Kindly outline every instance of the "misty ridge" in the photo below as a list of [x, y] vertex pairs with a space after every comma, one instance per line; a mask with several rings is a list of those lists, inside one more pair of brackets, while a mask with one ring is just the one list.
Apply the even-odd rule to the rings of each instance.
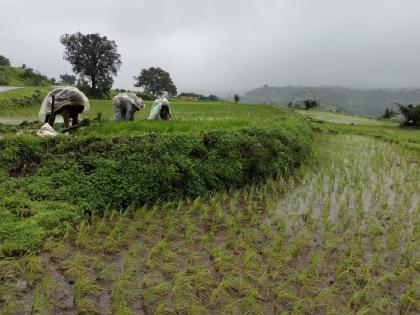
[[336, 86], [318, 87], [298, 87], [294, 86], [280, 87], [273, 87], [266, 85], [245, 93], [242, 98], [242, 102], [256, 104], [260, 103], [269, 104], [287, 105], [292, 102], [293, 106], [303, 105], [303, 100], [310, 99], [314, 99], [319, 101], [322, 108], [326, 110], [341, 111], [351, 113], [376, 116], [382, 116], [386, 109], [397, 109], [396, 103], [407, 104], [416, 104], [420, 102], [420, 88], [399, 88], [377, 89], [362, 89], [348, 88]]

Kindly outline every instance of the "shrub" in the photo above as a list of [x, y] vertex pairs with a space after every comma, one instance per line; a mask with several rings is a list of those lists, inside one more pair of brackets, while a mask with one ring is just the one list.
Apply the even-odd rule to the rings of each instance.
[[296, 117], [294, 123], [285, 127], [278, 125], [268, 128], [252, 128], [196, 133], [150, 134], [125, 136], [97, 136], [91, 135], [74, 137], [39, 138], [32, 136], [7, 136], [0, 140], [0, 241], [0, 255], [16, 255], [29, 250], [38, 248], [45, 236], [61, 231], [67, 222], [77, 222], [83, 214], [101, 212], [105, 210], [123, 210], [129, 207], [136, 207], [151, 203], [197, 197], [212, 192], [222, 191], [260, 182], [267, 178], [286, 174], [302, 162], [309, 152], [310, 129], [305, 120]]
[[391, 109], [389, 109], [387, 108], [382, 116], [382, 118], [389, 119], [390, 119], [396, 115], [398, 113], [396, 113]]
[[307, 99], [309, 100], [304, 100], [303, 103], [306, 110], [313, 109], [311, 108], [316, 108], [320, 106], [319, 102], [316, 100], [311, 100]]
[[11, 66], [10, 60], [7, 58], [1, 55], [0, 56], [0, 66]]
[[404, 119], [403, 126], [420, 127], [420, 104], [419, 104], [415, 106], [411, 104], [407, 105], [403, 105], [399, 104], [398, 105], [400, 112], [404, 117]]
[[64, 141], [57, 139], [40, 140], [23, 137], [17, 138], [7, 138], [1, 141], [0, 159], [3, 170], [14, 176], [30, 175], [36, 172], [35, 176], [24, 176], [15, 181], [30, 200], [59, 200], [82, 206], [84, 210], [95, 211], [111, 208], [120, 210], [130, 206], [138, 206], [158, 200], [172, 200], [188, 197], [193, 198], [211, 191], [220, 191], [233, 187], [238, 187], [260, 181], [268, 177], [284, 174], [302, 161], [308, 151], [307, 139], [303, 136], [278, 130], [267, 130], [251, 128], [233, 132], [221, 131], [203, 133], [199, 135], [189, 134], [160, 135], [154, 134], [124, 138], [71, 138]]

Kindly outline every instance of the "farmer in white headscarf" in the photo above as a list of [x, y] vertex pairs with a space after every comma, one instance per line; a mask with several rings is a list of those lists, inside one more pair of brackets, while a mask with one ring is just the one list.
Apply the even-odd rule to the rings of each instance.
[[130, 121], [134, 120], [135, 112], [140, 110], [145, 107], [143, 100], [134, 93], [124, 92], [126, 93], [121, 93], [117, 95], [113, 98], [113, 102], [115, 114], [115, 121], [126, 120]]
[[170, 107], [169, 102], [166, 98], [159, 98], [154, 101], [148, 120], [170, 120], [172, 119]]

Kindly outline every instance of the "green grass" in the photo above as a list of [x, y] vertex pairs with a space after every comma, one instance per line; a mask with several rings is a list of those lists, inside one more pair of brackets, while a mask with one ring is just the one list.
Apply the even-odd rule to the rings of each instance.
[[10, 118], [14, 119], [19, 118], [19, 120], [35, 120], [36, 118], [37, 112], [35, 112], [35, 108], [39, 108], [44, 98], [48, 93], [51, 89], [47, 87], [24, 87], [16, 89], [3, 92], [0, 93], [0, 122], [6, 118]]
[[[91, 127], [79, 131], [71, 136], [63, 136], [42, 139], [30, 133], [32, 124], [10, 128], [0, 142], [0, 179], [2, 183], [0, 190], [0, 210], [4, 220], [0, 224], [0, 253], [10, 256], [36, 250], [43, 240], [65, 224], [79, 221], [83, 214], [104, 212], [107, 208], [116, 211], [161, 201], [195, 198], [213, 192], [220, 192], [261, 182], [268, 178], [283, 176], [294, 170], [308, 154], [311, 131], [306, 121], [291, 111], [274, 107], [253, 106], [205, 102], [200, 103], [174, 102], [173, 122], [157, 122], [138, 119], [133, 122], [93, 122]], [[92, 104], [98, 113], [101, 105]], [[15, 132], [28, 134], [15, 136]]]
[[[8, 171], [1, 173], [0, 243], [12, 252], [20, 246], [27, 250], [16, 256], [0, 259], [0, 314], [34, 313], [45, 314], [77, 313], [84, 314], [244, 314], [417, 314], [420, 310], [420, 193], [420, 156], [417, 148], [420, 131], [401, 129], [390, 123], [363, 118], [344, 115], [325, 116], [312, 119], [311, 124], [316, 131], [309, 157], [304, 149], [311, 134], [301, 116], [282, 108], [199, 102], [173, 102], [174, 122], [146, 122], [147, 110], [139, 113], [134, 122], [95, 124], [69, 137], [41, 140], [31, 136], [7, 136], [1, 144], [3, 161], [12, 168], [21, 162], [21, 171], [31, 172], [31, 165], [41, 163], [38, 175], [11, 179]], [[144, 192], [135, 185], [149, 177], [141, 168], [151, 160], [174, 161], [188, 180], [199, 173], [201, 178], [219, 172], [230, 175], [220, 182], [227, 182], [250, 165], [261, 171], [269, 167], [280, 169], [286, 164], [276, 164], [269, 160], [270, 153], [283, 152], [290, 162], [305, 161], [293, 174], [288, 167], [281, 176], [219, 190], [193, 197], [131, 206], [124, 212], [104, 205], [100, 214], [86, 215], [73, 207], [87, 208], [88, 202], [102, 193], [113, 201], [125, 195], [119, 188], [135, 197]], [[110, 101], [92, 101], [92, 111], [87, 114], [91, 119], [101, 112], [106, 119], [111, 119], [113, 112]], [[176, 154], [177, 149], [190, 148], [191, 143], [202, 164]], [[245, 152], [252, 163], [243, 162], [237, 152]], [[161, 175], [159, 187], [169, 187], [167, 178]], [[66, 200], [66, 195], [75, 191], [78, 200]], [[203, 151], [202, 142], [216, 146]], [[131, 159], [142, 152], [148, 153], [131, 163]], [[200, 187], [198, 180], [187, 188], [196, 189]], [[120, 174], [136, 180], [124, 182]], [[91, 183], [83, 176], [98, 177]], [[83, 200], [86, 191], [94, 197]], [[12, 132], [26, 131], [22, 126]]]
[[408, 148], [415, 150], [420, 151], [420, 130], [397, 127], [371, 126], [357, 126], [338, 124], [311, 122], [314, 130], [324, 133], [336, 133], [354, 135], [365, 135], [393, 143], [398, 143]]
[[390, 120], [379, 119], [371, 118], [364, 116], [356, 115], [341, 113], [337, 113], [324, 111], [310, 110], [299, 110], [298, 112], [307, 117], [313, 121], [320, 121], [337, 124], [353, 125], [362, 126], [383, 126], [394, 127], [398, 126], [398, 122]]
[[400, 144], [410, 149], [420, 151], [420, 129], [412, 129], [399, 126], [398, 122], [389, 120], [377, 119], [351, 115], [340, 113], [335, 113], [316, 111], [311, 110], [307, 111], [297, 111], [310, 119], [309, 120], [314, 130], [324, 134], [335, 133], [353, 135], [364, 135], [383, 140], [387, 142]]
[[102, 216], [93, 216], [74, 227], [67, 225], [61, 233], [48, 239], [40, 253], [1, 261], [0, 306], [3, 314], [13, 314], [16, 309], [55, 315], [64, 311], [99, 314], [176, 313], [188, 314], [241, 313], [267, 314], [415, 314], [420, 310], [419, 297], [419, 237], [420, 215], [418, 182], [420, 157], [416, 152], [407, 150], [396, 144], [390, 144], [367, 137], [346, 135], [316, 135], [313, 157], [294, 176], [231, 192], [173, 203], [158, 204], [120, 213], [108, 211]]
[[34, 86], [49, 86], [51, 83], [46, 76], [44, 76], [33, 71], [33, 69], [28, 68], [0, 66], [0, 85], [17, 86], [21, 87]]
[[[165, 122], [147, 120], [152, 105], [152, 101], [146, 101], [146, 109], [136, 113], [134, 122], [125, 122], [117, 123], [113, 122], [114, 110], [111, 100], [90, 100], [91, 110], [82, 114], [82, 118], [95, 119], [100, 112], [104, 121], [101, 125], [94, 125], [87, 129], [82, 129], [77, 133], [82, 136], [99, 134], [104, 135], [125, 135], [142, 134], [151, 132], [162, 133], [169, 133], [180, 132], [184, 133], [217, 130], [237, 129], [252, 126], [264, 128], [274, 125], [284, 125], [288, 127], [298, 124], [300, 118], [295, 115], [290, 115], [291, 111], [282, 107], [255, 105], [238, 104], [227, 102], [205, 102], [181, 101], [175, 100], [171, 101], [171, 106], [173, 121]], [[31, 122], [36, 120], [40, 105], [7, 108], [0, 116], [0, 121], [20, 123], [24, 120]], [[9, 127], [3, 125], [0, 129], [0, 133], [14, 133], [21, 128], [24, 133], [30, 132], [34, 133], [39, 124], [26, 125], [25, 128]], [[60, 125], [56, 126], [60, 130]], [[32, 126], [32, 130], [28, 127]]]

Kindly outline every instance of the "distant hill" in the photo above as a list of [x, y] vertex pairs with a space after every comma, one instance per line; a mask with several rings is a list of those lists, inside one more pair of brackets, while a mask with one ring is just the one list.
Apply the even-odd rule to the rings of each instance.
[[396, 108], [395, 102], [406, 104], [411, 103], [415, 104], [420, 103], [420, 88], [392, 89], [355, 89], [339, 87], [275, 87], [265, 86], [248, 92], [242, 97], [242, 101], [248, 103], [284, 104], [285, 106], [291, 102], [294, 104], [301, 104], [304, 99], [315, 99], [319, 101], [324, 108], [328, 109], [374, 116], [379, 116], [383, 114], [386, 108]]
[[21, 86], [48, 86], [54, 83], [46, 76], [36, 71], [31, 68], [25, 68], [4, 66], [0, 66], [0, 85]]

